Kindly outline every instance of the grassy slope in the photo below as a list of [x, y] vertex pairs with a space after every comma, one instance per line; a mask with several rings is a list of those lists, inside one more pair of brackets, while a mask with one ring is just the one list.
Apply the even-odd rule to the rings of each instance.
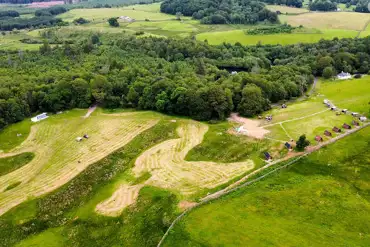
[[229, 123], [225, 122], [223, 123], [215, 124], [211, 124], [208, 131], [205, 135], [202, 143], [191, 150], [187, 155], [186, 160], [191, 161], [206, 161], [225, 162], [229, 163], [248, 159], [252, 159], [257, 165], [261, 163], [259, 156], [261, 150], [265, 149], [269, 145], [267, 141], [259, 141], [245, 137], [239, 137], [226, 132], [232, 127]]
[[244, 45], [255, 45], [260, 42], [262, 44], [278, 44], [285, 45], [299, 43], [313, 43], [318, 41], [321, 39], [332, 39], [336, 37], [340, 38], [344, 38], [355, 37], [357, 33], [356, 31], [346, 30], [322, 29], [321, 28], [320, 32], [312, 33], [302, 33], [282, 34], [260, 35], [246, 35], [243, 30], [235, 30], [223, 32], [211, 32], [198, 34], [197, 37], [198, 40], [208, 40], [208, 43], [213, 45], [220, 44], [224, 42], [230, 43], [234, 43], [239, 42]]
[[366, 115], [369, 113], [370, 107], [370, 99], [369, 95], [370, 89], [370, 76], [366, 76], [360, 79], [346, 80], [327, 81], [323, 80], [319, 85], [319, 91], [327, 98], [334, 102], [333, 103], [339, 107], [346, 108], [352, 111], [359, 112]]
[[367, 128], [300, 161], [292, 167], [255, 184], [193, 211], [180, 222], [169, 236], [164, 246], [308, 246], [368, 246], [370, 241], [370, 169], [368, 165], [370, 160], [369, 147], [370, 128]]
[[24, 153], [10, 157], [2, 158], [0, 158], [0, 176], [4, 175], [13, 171], [19, 168], [28, 163], [34, 158], [34, 154], [32, 153]]
[[[0, 131], [0, 152], [3, 151], [8, 151], [14, 148], [20, 144], [26, 139], [30, 132], [30, 128], [32, 123], [29, 119], [25, 119], [25, 120], [15, 124], [13, 124], [4, 129]], [[21, 134], [21, 136], [17, 136], [17, 134]]]
[[[123, 243], [127, 246], [148, 246], [158, 241], [173, 215], [176, 202], [175, 197], [169, 193], [159, 189], [149, 187], [142, 190], [139, 196], [137, 207], [133, 207], [124, 211], [123, 216], [116, 218], [107, 218], [94, 213], [95, 204], [90, 201], [101, 200], [112, 194], [115, 182], [125, 176], [137, 156], [144, 150], [153, 145], [173, 136], [176, 124], [167, 122], [162, 122], [139, 135], [127, 145], [100, 161], [90, 166], [70, 182], [59, 189], [41, 198], [28, 201], [13, 209], [0, 218], [0, 246], [11, 246], [23, 240], [52, 228], [57, 228], [57, 232], [42, 234], [24, 241], [43, 243], [51, 236], [56, 234], [56, 238], [62, 236], [68, 246], [112, 246]], [[167, 129], [168, 135], [163, 135], [163, 129]]]

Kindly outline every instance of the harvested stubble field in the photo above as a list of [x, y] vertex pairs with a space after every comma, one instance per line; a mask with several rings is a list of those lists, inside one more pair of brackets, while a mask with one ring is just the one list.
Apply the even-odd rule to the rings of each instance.
[[[114, 151], [128, 143], [137, 135], [156, 124], [158, 120], [150, 117], [145, 117], [145, 113], [138, 113], [134, 116], [130, 115], [111, 116], [103, 114], [96, 114], [86, 119], [82, 118], [84, 112], [75, 110], [70, 112], [50, 117], [50, 118], [32, 126], [31, 131], [27, 139], [19, 146], [7, 153], [0, 154], [0, 158], [3, 156], [15, 155], [26, 152], [32, 152], [36, 155], [33, 160], [19, 169], [5, 175], [0, 178], [0, 215], [31, 197], [37, 197], [45, 194], [63, 185], [72, 179], [91, 164], [103, 158]], [[86, 134], [90, 135], [90, 138], [81, 142], [77, 142], [75, 138]], [[11, 190], [5, 191], [8, 186], [20, 182], [20, 184]]]
[[355, 30], [357, 31], [362, 30], [370, 19], [369, 15], [365, 13], [351, 12], [311, 12], [307, 13], [298, 15], [280, 15], [279, 18], [282, 23], [287, 23], [293, 26], [298, 26], [302, 25], [305, 27], [315, 28], [330, 29]]
[[282, 5], [267, 5], [267, 8], [270, 10], [275, 11], [279, 11], [283, 14], [300, 14], [309, 12], [309, 10], [305, 8], [300, 8], [290, 7]]

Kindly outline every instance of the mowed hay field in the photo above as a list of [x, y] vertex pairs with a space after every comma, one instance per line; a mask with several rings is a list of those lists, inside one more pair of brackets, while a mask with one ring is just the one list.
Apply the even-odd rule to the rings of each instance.
[[134, 176], [138, 179], [144, 177], [142, 184], [121, 184], [117, 190], [105, 201], [96, 206], [96, 212], [105, 215], [119, 215], [124, 208], [134, 203], [139, 195], [139, 190], [145, 185], [149, 185], [165, 189], [184, 196], [189, 196], [205, 189], [211, 189], [223, 184], [236, 177], [244, 174], [252, 170], [255, 166], [252, 160], [230, 163], [226, 163], [206, 161], [186, 161], [185, 158], [189, 151], [198, 145], [202, 143], [205, 134], [208, 130], [208, 125], [197, 122], [181, 120], [176, 131], [179, 138], [167, 140], [147, 150], [138, 157], [132, 170]]
[[326, 39], [330, 40], [336, 37], [341, 38], [348, 38], [355, 37], [358, 33], [357, 31], [345, 30], [325, 29], [321, 29], [314, 32], [300, 33], [282, 34], [260, 35], [249, 35], [245, 34], [245, 30], [237, 30], [218, 32], [209, 32], [201, 33], [196, 36], [198, 40], [202, 41], [207, 40], [209, 44], [215, 45], [220, 44], [224, 42], [233, 44], [239, 42], [244, 45], [255, 45], [259, 43], [264, 44], [277, 44], [286, 45], [298, 43], [312, 43], [317, 42], [322, 39]]
[[349, 137], [345, 138], [334, 144], [302, 159], [292, 166], [251, 185], [222, 198], [194, 210], [181, 219], [170, 233], [163, 246], [334, 246], [369, 246], [370, 238], [370, 202], [369, 191], [370, 185], [369, 148], [370, 128], [366, 128]]
[[302, 25], [305, 27], [325, 29], [330, 29], [353, 30], [362, 30], [370, 19], [370, 15], [365, 13], [349, 12], [311, 12], [306, 14], [294, 15], [279, 15], [280, 22], [289, 24], [293, 26], [298, 26]]
[[[35, 155], [31, 162], [14, 171], [2, 176], [0, 180], [0, 215], [4, 213], [11, 208], [25, 201], [30, 197], [37, 197], [43, 195], [60, 187], [72, 179], [93, 163], [101, 159], [130, 142], [135, 136], [155, 125], [158, 121], [152, 114], [144, 113], [129, 113], [118, 116], [102, 114], [98, 113], [88, 118], [83, 118], [85, 111], [75, 110], [62, 114], [53, 116], [32, 126], [31, 131], [27, 139], [20, 145], [7, 153], [0, 154], [0, 158], [11, 155], [15, 155], [26, 152], [33, 152]], [[76, 138], [84, 135], [88, 134], [90, 138], [77, 143]], [[15, 183], [20, 184], [11, 190], [6, 190], [7, 187]]]

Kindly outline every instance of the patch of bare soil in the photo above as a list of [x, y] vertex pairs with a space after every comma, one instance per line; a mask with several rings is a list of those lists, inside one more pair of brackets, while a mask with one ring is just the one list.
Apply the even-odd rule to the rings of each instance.
[[260, 127], [261, 122], [257, 120], [254, 120], [242, 117], [235, 113], [232, 113], [230, 117], [231, 118], [228, 118], [229, 121], [238, 123], [242, 124], [242, 130], [238, 132], [237, 131], [233, 131], [233, 133], [235, 133], [249, 136], [255, 138], [259, 139], [263, 139], [265, 135], [269, 133], [270, 131], [265, 129], [262, 127]]
[[178, 208], [179, 207], [181, 211], [185, 211], [187, 209], [195, 206], [196, 205], [198, 204], [195, 202], [186, 201], [182, 201], [178, 204]]

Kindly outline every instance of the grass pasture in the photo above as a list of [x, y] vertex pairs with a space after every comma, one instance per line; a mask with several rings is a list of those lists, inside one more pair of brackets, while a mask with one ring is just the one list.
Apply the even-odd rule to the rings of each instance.
[[[154, 11], [150, 11], [135, 9], [135, 5], [131, 8], [128, 7], [124, 8], [103, 8], [95, 9], [97, 8], [89, 9], [73, 9], [69, 11], [57, 16], [61, 18], [66, 21], [71, 22], [76, 19], [81, 17], [91, 21], [98, 21], [107, 20], [111, 17], [128, 16], [137, 20], [138, 21], [143, 21], [147, 19], [155, 21], [162, 20], [168, 20], [176, 18], [171, 15], [169, 15]], [[157, 8], [157, 5], [153, 6]], [[148, 7], [151, 8], [153, 7]]]
[[163, 246], [309, 246], [368, 246], [370, 239], [370, 199], [369, 195], [370, 171], [368, 164], [369, 157], [369, 144], [370, 128], [367, 128], [311, 155], [299, 161], [291, 167], [274, 174], [254, 184], [192, 211], [180, 221], [170, 233]]
[[0, 176], [2, 176], [20, 168], [28, 163], [34, 158], [34, 154], [32, 153], [22, 153], [17, 155], [9, 157], [0, 158]]
[[341, 108], [345, 108], [350, 110], [356, 112], [366, 115], [370, 114], [370, 99], [369, 95], [370, 89], [370, 76], [365, 76], [360, 79], [342, 80], [338, 80], [332, 81], [322, 80], [319, 86], [319, 92], [324, 95], [323, 97], [330, 99], [335, 105]]
[[299, 8], [291, 7], [283, 5], [267, 5], [267, 8], [272, 11], [279, 11], [283, 14], [285, 14], [289, 15], [289, 14], [293, 15], [305, 13], [309, 12], [309, 10], [305, 8]]
[[270, 131], [268, 137], [279, 140], [285, 141], [291, 138], [297, 140], [300, 135], [305, 134], [312, 143], [317, 143], [313, 140], [316, 135], [322, 136], [324, 140], [329, 139], [323, 135], [325, 130], [329, 130], [335, 137], [335, 133], [331, 131], [334, 126], [341, 127], [344, 123], [351, 124], [353, 117], [350, 115], [342, 114], [337, 116], [335, 112], [329, 110], [323, 103], [323, 99], [328, 99], [335, 105], [341, 109], [346, 109], [368, 116], [370, 112], [369, 98], [368, 93], [370, 90], [370, 78], [366, 76], [360, 79], [342, 80], [319, 80], [316, 87], [317, 94], [304, 101], [295, 103], [288, 103], [288, 108], [284, 109], [279, 108], [275, 108], [265, 114], [271, 114], [274, 119], [270, 122], [265, 122], [261, 125]]
[[328, 39], [330, 40], [336, 37], [341, 38], [349, 38], [357, 36], [357, 31], [346, 30], [324, 29], [319, 30], [313, 30], [306, 32], [298, 33], [294, 33], [262, 35], [249, 35], [245, 34], [244, 30], [237, 30], [217, 32], [209, 32], [201, 33], [197, 35], [197, 39], [202, 41], [207, 40], [209, 44], [215, 45], [220, 44], [224, 42], [233, 44], [239, 42], [244, 45], [255, 45], [259, 43], [264, 44], [277, 44], [286, 45], [298, 43], [312, 43], [317, 42], [322, 39]]

